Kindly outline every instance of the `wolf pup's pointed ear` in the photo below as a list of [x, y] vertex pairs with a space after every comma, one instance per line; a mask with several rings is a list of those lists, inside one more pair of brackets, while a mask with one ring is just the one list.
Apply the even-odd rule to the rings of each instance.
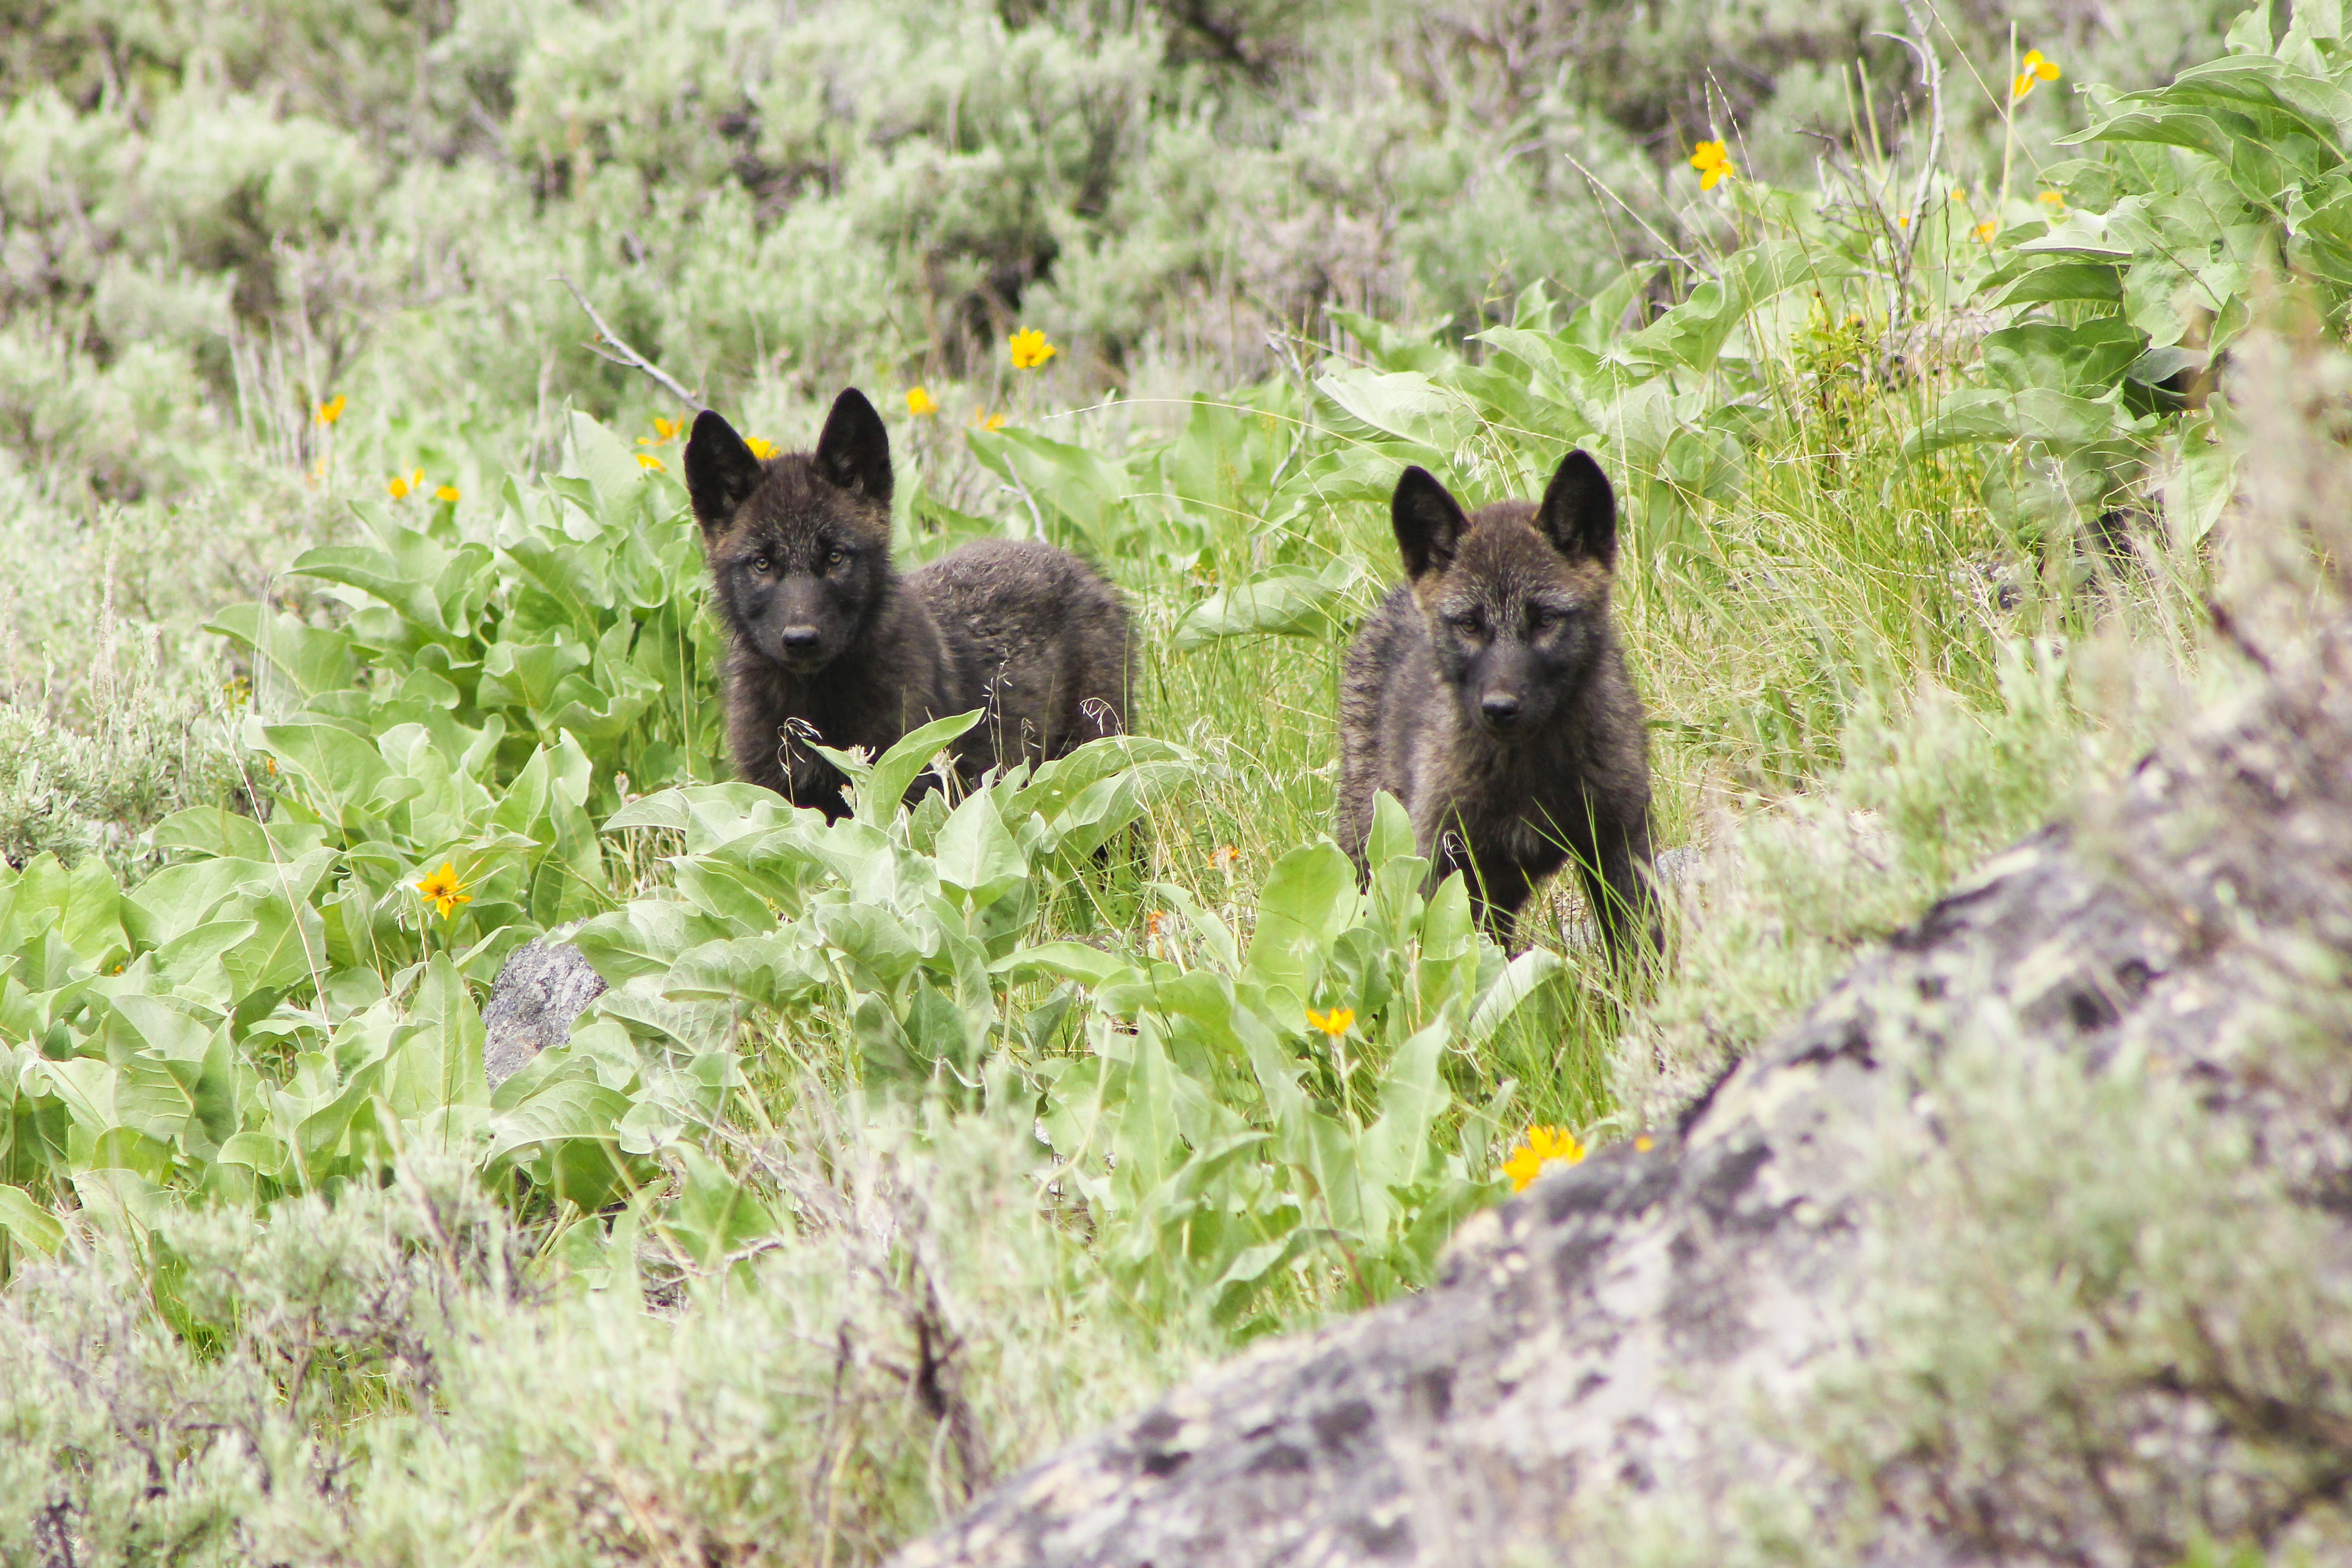
[[1468, 522], [1463, 510], [1445, 487], [1424, 468], [1410, 465], [1401, 476], [1391, 501], [1392, 523], [1409, 577], [1418, 579], [1432, 570], [1444, 570], [1451, 562]]
[[885, 506], [891, 500], [893, 479], [887, 430], [878, 413], [860, 391], [853, 387], [840, 393], [825, 422], [815, 450], [814, 460], [818, 474], [838, 488], [854, 490]]
[[762, 471], [760, 461], [729, 423], [717, 413], [704, 409], [696, 417], [684, 456], [686, 482], [694, 512], [708, 534], [723, 527], [760, 482]]
[[1563, 556], [1590, 558], [1613, 569], [1617, 545], [1616, 506], [1612, 488], [1597, 461], [1580, 448], [1566, 456], [1548, 486], [1538, 512], [1537, 525]]

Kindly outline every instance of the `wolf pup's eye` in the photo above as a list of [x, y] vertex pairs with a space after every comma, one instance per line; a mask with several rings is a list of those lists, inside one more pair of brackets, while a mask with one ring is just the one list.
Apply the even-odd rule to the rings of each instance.
[[771, 557], [764, 553], [754, 559], [751, 564], [754, 572], [763, 575], [771, 574], [774, 570]]
[[837, 567], [845, 563], [848, 559], [848, 552], [840, 547], [836, 546], [828, 550], [824, 557], [824, 564], [829, 567]]
[[1450, 615], [1446, 617], [1448, 626], [1456, 632], [1465, 636], [1477, 636], [1481, 629], [1481, 616], [1475, 610]]

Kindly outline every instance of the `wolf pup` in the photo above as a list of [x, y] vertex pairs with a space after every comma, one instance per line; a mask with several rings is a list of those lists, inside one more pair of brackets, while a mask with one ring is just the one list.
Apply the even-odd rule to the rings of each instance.
[[1650, 886], [1649, 774], [1643, 708], [1630, 680], [1610, 610], [1617, 532], [1614, 492], [1595, 459], [1578, 449], [1563, 459], [1539, 503], [1500, 501], [1468, 516], [1439, 480], [1419, 467], [1406, 468], [1392, 496], [1392, 522], [1409, 579], [1391, 594], [1349, 648], [1341, 694], [1340, 842], [1362, 868], [1378, 791], [1390, 792], [1405, 806], [1434, 880], [1465, 870], [1478, 917], [1495, 930], [1517, 913], [1537, 881], [1574, 858], [1613, 959], [1659, 941]]
[[847, 813], [844, 775], [809, 745], [884, 751], [922, 723], [981, 708], [985, 718], [950, 748], [955, 768], [968, 786], [998, 763], [1050, 759], [1125, 727], [1130, 658], [1127, 613], [1112, 588], [1075, 555], [1039, 542], [975, 541], [905, 576], [894, 571], [890, 549], [893, 474], [886, 426], [869, 401], [853, 387], [836, 398], [814, 451], [759, 458], [719, 414], [698, 414], [683, 459], [688, 489], [703, 537], [719, 610], [732, 637], [721, 684], [730, 748], [740, 776], [836, 819]]

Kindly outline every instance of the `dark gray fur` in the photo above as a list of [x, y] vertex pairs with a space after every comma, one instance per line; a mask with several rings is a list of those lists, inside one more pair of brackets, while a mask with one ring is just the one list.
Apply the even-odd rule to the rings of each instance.
[[1352, 643], [1344, 667], [1339, 841], [1361, 867], [1378, 792], [1392, 794], [1410, 813], [1419, 852], [1433, 861], [1433, 881], [1464, 870], [1480, 919], [1499, 931], [1523, 906], [1537, 882], [1574, 859], [1612, 956], [1627, 958], [1637, 941], [1657, 946], [1654, 904], [1647, 876], [1652, 856], [1646, 725], [1610, 612], [1616, 542], [1614, 495], [1597, 463], [1580, 449], [1562, 461], [1541, 502], [1499, 501], [1470, 516], [1425, 469], [1407, 468], [1392, 500], [1392, 521], [1408, 573]]
[[807, 743], [880, 752], [930, 720], [984, 709], [984, 721], [951, 749], [957, 773], [968, 786], [1001, 763], [1046, 760], [1125, 727], [1131, 658], [1127, 615], [1114, 590], [1076, 555], [1037, 542], [977, 541], [903, 576], [891, 563], [889, 505], [893, 481], [887, 431], [870, 403], [853, 387], [837, 398], [814, 451], [758, 459], [721, 416], [707, 411], [698, 416], [685, 456], [686, 480], [703, 534], [719, 610], [733, 643], [721, 679], [730, 750], [740, 775], [835, 818], [846, 813], [843, 775]]

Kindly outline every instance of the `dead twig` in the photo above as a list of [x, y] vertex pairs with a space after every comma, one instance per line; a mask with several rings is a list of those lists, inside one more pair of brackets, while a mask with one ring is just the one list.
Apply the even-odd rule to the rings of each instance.
[[1927, 30], [1911, 0], [1902, 0], [1904, 11], [1916, 38], [1881, 34], [1912, 50], [1918, 57], [1926, 76], [1929, 97], [1930, 140], [1919, 170], [1904, 237], [1904, 269], [1907, 273], [1927, 205], [1940, 153], [1943, 126], [1941, 67]]
[[597, 337], [583, 346], [608, 362], [641, 372], [693, 410], [700, 413], [706, 406], [696, 393], [690, 391], [618, 337], [576, 286], [567, 278], [559, 276], [553, 279], [566, 288], [594, 327]]

